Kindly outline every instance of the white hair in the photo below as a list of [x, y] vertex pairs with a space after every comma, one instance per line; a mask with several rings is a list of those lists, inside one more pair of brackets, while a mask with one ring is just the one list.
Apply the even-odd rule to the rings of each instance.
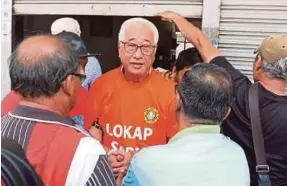
[[159, 35], [158, 30], [154, 24], [148, 20], [143, 18], [139, 18], [140, 17], [136, 18], [132, 18], [125, 21], [121, 26], [118, 36], [119, 41], [125, 41], [126, 39], [126, 30], [131, 27], [136, 26], [140, 24], [141, 25], [145, 25], [149, 27], [153, 33], [154, 39], [154, 44], [157, 44], [159, 39]]

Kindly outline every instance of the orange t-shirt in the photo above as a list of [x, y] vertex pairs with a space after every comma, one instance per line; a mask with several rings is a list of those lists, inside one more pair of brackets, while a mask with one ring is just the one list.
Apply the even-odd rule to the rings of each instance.
[[[117, 68], [103, 75], [95, 81], [90, 90], [88, 98], [89, 117], [89, 121], [97, 121], [103, 130], [103, 145], [111, 150], [124, 149], [127, 151], [136, 151], [142, 148], [154, 145], [165, 144], [167, 143], [167, 139], [171, 138], [178, 130], [178, 125], [175, 118], [175, 103], [176, 99], [174, 87], [174, 82], [166, 79], [153, 69], [148, 77], [141, 82], [137, 83], [128, 82], [125, 78], [121, 71], [121, 68]], [[88, 128], [92, 125], [86, 126]]]

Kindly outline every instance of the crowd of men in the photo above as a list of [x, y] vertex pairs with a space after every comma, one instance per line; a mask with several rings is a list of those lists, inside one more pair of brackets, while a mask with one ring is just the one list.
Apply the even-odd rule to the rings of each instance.
[[[97, 63], [95, 55], [89, 53], [80, 37], [81, 32], [78, 23], [70, 18], [55, 21], [51, 27], [52, 35], [36, 35], [23, 40], [12, 54], [9, 63], [9, 69], [11, 81], [11, 91], [2, 102], [1, 138], [21, 145], [29, 162], [39, 176], [44, 185], [99, 185], [156, 186], [160, 185], [171, 186], [211, 186], [256, 186], [260, 183], [253, 144], [248, 93], [252, 84], [250, 80], [234, 67], [197, 27], [175, 12], [166, 11], [157, 15], [163, 19], [174, 23], [185, 37], [195, 48], [182, 51], [179, 55], [170, 74], [164, 72], [163, 74], [152, 68], [160, 35], [155, 25], [144, 18], [130, 18], [123, 23], [118, 34], [118, 51], [122, 66], [94, 78], [86, 78], [87, 67]], [[268, 36], [257, 49], [253, 67], [254, 80], [259, 84], [258, 98], [268, 169], [267, 173], [273, 186], [287, 186], [287, 98], [284, 94], [287, 80], [287, 34]], [[2, 183], [8, 185], [14, 181], [8, 176], [2, 176]]]

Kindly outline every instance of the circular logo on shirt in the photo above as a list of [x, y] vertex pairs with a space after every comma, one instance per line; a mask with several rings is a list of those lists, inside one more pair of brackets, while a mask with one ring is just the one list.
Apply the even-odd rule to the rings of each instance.
[[146, 122], [152, 124], [156, 122], [159, 118], [159, 114], [157, 110], [155, 108], [149, 107], [144, 113], [144, 117]]

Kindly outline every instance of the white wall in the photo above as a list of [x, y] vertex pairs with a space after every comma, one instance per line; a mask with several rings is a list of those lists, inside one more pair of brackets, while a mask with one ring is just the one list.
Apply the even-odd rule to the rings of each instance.
[[11, 53], [12, 39], [12, 1], [6, 0], [1, 0], [1, 100], [3, 99], [10, 90], [10, 82], [8, 64], [8, 60], [7, 60]]

